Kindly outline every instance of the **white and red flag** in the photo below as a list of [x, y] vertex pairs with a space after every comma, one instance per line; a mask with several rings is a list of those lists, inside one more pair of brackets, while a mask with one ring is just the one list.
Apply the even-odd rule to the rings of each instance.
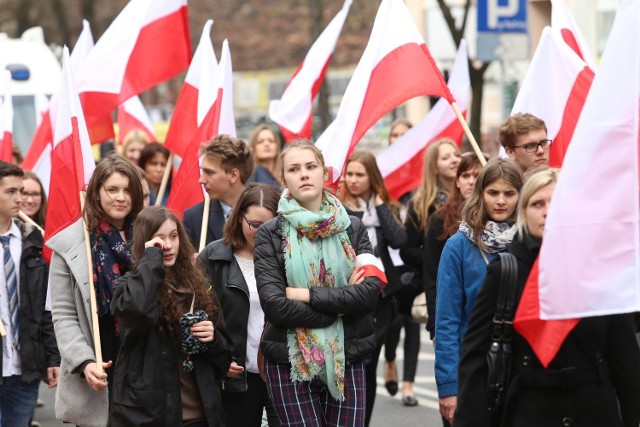
[[543, 32], [512, 109], [512, 114], [521, 113], [530, 113], [542, 119], [546, 123], [548, 137], [553, 140], [550, 150], [550, 167], [561, 167], [563, 160], [582, 110], [594, 76], [593, 70], [560, 38], [559, 34], [546, 27]]
[[290, 80], [280, 100], [274, 100], [270, 101], [269, 114], [270, 118], [279, 125], [285, 139], [288, 142], [298, 138], [311, 139], [312, 131], [312, 104], [321, 87], [338, 39], [353, 0], [345, 0], [342, 8], [336, 15], [313, 44], [302, 62]]
[[[233, 86], [231, 57], [228, 42], [225, 38], [223, 45], [217, 74], [201, 73], [200, 90], [198, 96], [198, 120], [200, 124], [196, 133], [192, 138], [173, 182], [167, 205], [181, 219], [184, 210], [204, 200], [203, 188], [198, 182], [200, 175], [200, 161], [199, 152], [200, 146], [219, 134], [225, 134], [236, 137], [235, 119], [233, 109]], [[216, 76], [215, 85], [210, 85], [209, 79], [211, 75]]]
[[10, 89], [11, 75], [9, 71], [5, 70], [2, 73], [2, 77], [1, 81], [2, 85], [2, 103], [0, 106], [0, 160], [12, 163], [13, 157], [12, 153], [13, 145], [12, 135], [13, 133], [13, 108], [11, 91]]
[[333, 182], [338, 180], [344, 164], [366, 131], [378, 120], [390, 111], [406, 101], [417, 96], [440, 96], [446, 98], [449, 103], [453, 103], [454, 99], [431, 55], [403, 0], [382, 0], [375, 19], [369, 42], [355, 70], [341, 102], [336, 118], [320, 137], [316, 144], [322, 151]]
[[[211, 90], [216, 83], [218, 64], [210, 37], [213, 20], [209, 19], [204, 25], [199, 42], [188, 70], [183, 86], [176, 102], [164, 143], [164, 147], [183, 158], [191, 141], [196, 134], [205, 114], [213, 103], [211, 96], [215, 100], [216, 93]], [[198, 116], [199, 102], [203, 103], [202, 108], [203, 112]], [[203, 96], [199, 97], [200, 90], [203, 89]]]
[[118, 107], [118, 116], [117, 116], [119, 132], [117, 141], [118, 145], [122, 145], [125, 137], [131, 130], [137, 130], [143, 133], [149, 141], [157, 141], [157, 139], [149, 116], [143, 104], [138, 96], [133, 96]]
[[377, 277], [381, 282], [381, 291], [387, 286], [388, 282], [385, 272], [384, 267], [380, 259], [369, 253], [364, 253], [356, 256], [356, 265], [364, 271], [364, 277]]
[[[49, 104], [49, 108], [43, 113], [41, 122], [39, 124], [23, 162], [22, 166], [24, 170], [31, 170], [38, 176], [42, 183], [46, 193], [49, 194], [50, 181], [51, 175], [51, 154], [53, 143], [53, 130], [55, 119], [55, 112], [57, 108], [57, 100], [58, 94], [54, 93]], [[77, 40], [73, 50], [70, 56], [71, 67], [75, 77], [77, 77], [77, 70], [81, 67], [94, 45], [94, 40], [91, 31], [90, 25], [87, 20], [83, 20], [83, 28]]]
[[[453, 110], [445, 98], [441, 98], [421, 121], [414, 126], [393, 144], [377, 155], [376, 159], [378, 166], [385, 181], [385, 185], [392, 197], [396, 199], [419, 186], [423, 175], [424, 152], [430, 144], [443, 138], [453, 139], [460, 146], [464, 131]], [[465, 115], [469, 104], [471, 84], [469, 74], [467, 44], [463, 38], [458, 49], [448, 82], [448, 87], [456, 100], [461, 111]]]
[[622, 1], [619, 8], [596, 76], [564, 160], [563, 170], [556, 187], [546, 222], [543, 243], [538, 260], [529, 277], [516, 314], [515, 327], [528, 341], [545, 367], [551, 362], [565, 338], [581, 317], [640, 311], [640, 29], [640, 1]]
[[[57, 99], [57, 112], [54, 125], [53, 148], [51, 157], [52, 177], [49, 196], [49, 206], [55, 207], [47, 210], [45, 233], [47, 240], [68, 226], [81, 217], [80, 198], [80, 191], [85, 189], [95, 168], [93, 156], [89, 138], [79, 97], [74, 85], [68, 50], [65, 46], [63, 50], [62, 66], [62, 82]], [[45, 247], [44, 256], [50, 259], [51, 251]]]
[[596, 63], [593, 55], [582, 33], [576, 23], [566, 3], [566, 0], [551, 0], [552, 5], [551, 22], [552, 29], [558, 33], [564, 41], [592, 70], [596, 70]]
[[187, 0], [131, 0], [116, 18], [98, 41], [87, 57], [79, 73], [79, 77], [76, 82], [81, 99], [92, 143], [98, 143], [114, 137], [110, 114], [120, 104], [132, 97], [180, 73], [188, 67], [191, 56], [191, 47], [187, 14]]

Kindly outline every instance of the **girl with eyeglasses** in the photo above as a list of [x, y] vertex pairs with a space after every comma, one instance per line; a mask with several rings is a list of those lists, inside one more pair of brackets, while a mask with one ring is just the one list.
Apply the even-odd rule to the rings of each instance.
[[233, 339], [229, 344], [232, 360], [222, 384], [222, 401], [227, 427], [257, 427], [261, 425], [263, 410], [266, 407], [270, 427], [279, 426], [279, 422], [268, 394], [265, 382], [260, 376], [258, 362], [258, 349], [262, 332], [264, 328], [264, 313], [261, 307], [256, 282], [254, 259], [254, 251], [256, 234], [261, 225], [276, 216], [280, 195], [272, 186], [265, 184], [249, 184], [241, 194], [224, 228], [224, 238], [208, 245], [199, 255], [199, 259], [205, 270], [206, 275], [215, 288], [225, 320], [225, 328]]
[[21, 210], [37, 224], [44, 229], [46, 216], [47, 204], [47, 196], [40, 180], [36, 174], [30, 171], [25, 171], [23, 179], [24, 188], [22, 192], [22, 197]]
[[116, 320], [110, 309], [115, 281], [131, 269], [131, 245], [134, 221], [143, 206], [142, 188], [137, 170], [130, 162], [120, 155], [112, 154], [98, 164], [88, 184], [83, 214], [85, 224], [89, 234], [102, 354], [103, 366], [97, 365], [93, 341], [87, 259], [83, 226], [83, 222], [79, 220], [53, 236], [45, 243], [53, 250], [50, 271], [52, 314], [61, 360], [60, 377], [56, 394], [56, 417], [62, 421], [82, 426], [107, 425], [112, 382], [113, 367], [120, 348], [120, 337]]

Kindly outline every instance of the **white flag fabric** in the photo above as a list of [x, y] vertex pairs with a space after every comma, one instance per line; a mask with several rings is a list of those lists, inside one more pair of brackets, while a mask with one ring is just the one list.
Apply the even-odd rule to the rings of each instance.
[[311, 138], [312, 112], [312, 103], [320, 88], [328, 65], [330, 61], [353, 0], [345, 0], [342, 8], [331, 21], [313, 44], [296, 72], [289, 82], [280, 100], [271, 100], [269, 108], [269, 117], [281, 127], [285, 136], [292, 135], [287, 140], [292, 139], [296, 136]]
[[[414, 126], [395, 142], [376, 156], [377, 164], [385, 181], [385, 185], [392, 196], [397, 199], [407, 192], [417, 188], [422, 179], [424, 158], [424, 152], [431, 143], [443, 138], [449, 138], [460, 144], [464, 131], [453, 110], [445, 98], [440, 98], [423, 119]], [[455, 98], [462, 113], [465, 114], [469, 104], [471, 88], [468, 61], [467, 42], [463, 38], [458, 49], [447, 85]]]
[[563, 170], [556, 188], [546, 223], [544, 241], [540, 254], [540, 276], [539, 283], [540, 315], [541, 319], [562, 319], [640, 311], [640, 189], [639, 180], [640, 60], [640, 2], [634, 0], [621, 2], [597, 73], [565, 158]]
[[338, 180], [345, 162], [367, 130], [379, 119], [394, 108], [410, 99], [420, 95], [443, 96], [452, 104], [454, 100], [403, 0], [382, 0], [373, 27], [369, 41], [348, 85], [335, 119], [320, 137], [316, 144], [322, 151], [333, 182]]

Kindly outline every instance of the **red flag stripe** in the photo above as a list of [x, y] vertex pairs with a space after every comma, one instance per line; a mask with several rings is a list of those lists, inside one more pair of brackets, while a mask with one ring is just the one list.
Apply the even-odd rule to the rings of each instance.
[[579, 73], [568, 97], [564, 112], [560, 129], [553, 141], [550, 148], [549, 159], [549, 166], [554, 167], [561, 167], [567, 150], [584, 105], [595, 74], [587, 65], [580, 73]]

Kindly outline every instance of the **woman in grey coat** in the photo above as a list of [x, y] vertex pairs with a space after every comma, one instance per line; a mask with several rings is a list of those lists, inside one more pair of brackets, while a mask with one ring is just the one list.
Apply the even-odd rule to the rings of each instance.
[[89, 232], [95, 292], [98, 310], [103, 366], [98, 366], [93, 341], [93, 326], [91, 320], [88, 265], [82, 220], [77, 221], [55, 235], [46, 244], [53, 250], [50, 279], [53, 322], [61, 356], [60, 377], [56, 393], [56, 417], [66, 422], [86, 427], [108, 425], [109, 385], [108, 381], [119, 347], [119, 341], [116, 322], [109, 309], [114, 281], [130, 269], [131, 257], [129, 247], [133, 226], [133, 221], [143, 206], [142, 187], [136, 170], [123, 156], [111, 155], [103, 160], [96, 168], [87, 188], [86, 201], [83, 212], [84, 222]]

